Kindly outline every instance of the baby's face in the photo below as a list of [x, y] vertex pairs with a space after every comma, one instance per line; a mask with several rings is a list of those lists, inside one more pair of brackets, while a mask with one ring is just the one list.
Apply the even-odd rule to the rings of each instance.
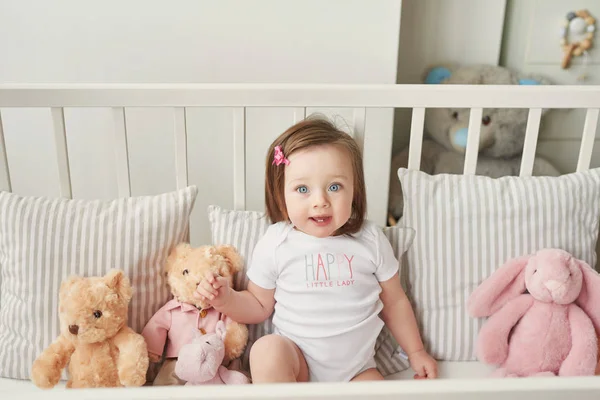
[[326, 237], [330, 236], [346, 223], [351, 215], [354, 188], [352, 163], [347, 151], [337, 146], [329, 145], [310, 147], [294, 153], [289, 157], [290, 164], [285, 167], [285, 199], [288, 215], [293, 225], [302, 232], [317, 237]]

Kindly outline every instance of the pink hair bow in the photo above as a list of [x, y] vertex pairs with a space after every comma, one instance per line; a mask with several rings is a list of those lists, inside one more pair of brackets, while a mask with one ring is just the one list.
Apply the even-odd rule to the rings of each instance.
[[273, 149], [275, 150], [273, 164], [276, 165], [281, 165], [282, 163], [286, 165], [289, 165], [289, 161], [284, 155], [283, 151], [281, 150], [281, 146], [277, 146]]

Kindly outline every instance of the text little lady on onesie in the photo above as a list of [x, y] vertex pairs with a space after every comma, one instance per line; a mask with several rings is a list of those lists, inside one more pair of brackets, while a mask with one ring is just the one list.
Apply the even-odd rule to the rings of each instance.
[[258, 324], [273, 316], [274, 332], [257, 340], [250, 349], [250, 370], [254, 384], [273, 382], [340, 382], [383, 379], [375, 364], [375, 342], [385, 324], [407, 355], [416, 378], [437, 378], [437, 362], [425, 351], [411, 305], [400, 283], [397, 259], [389, 242], [380, 227], [366, 219], [366, 198], [362, 154], [353, 138], [324, 119], [309, 118], [292, 126], [275, 139], [267, 153], [265, 180], [266, 213], [272, 223], [255, 247], [249, 259], [247, 275], [249, 280], [247, 289], [239, 291], [230, 288], [227, 280], [209, 273], [198, 286], [196, 296], [205, 298], [218, 311], [240, 323]]

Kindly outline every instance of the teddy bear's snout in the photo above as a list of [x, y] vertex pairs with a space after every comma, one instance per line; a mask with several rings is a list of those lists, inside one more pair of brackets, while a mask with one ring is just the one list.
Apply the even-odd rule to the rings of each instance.
[[461, 149], [466, 149], [467, 145], [468, 137], [468, 128], [464, 127], [464, 128], [459, 129], [453, 133], [453, 137], [452, 138], [454, 145], [459, 147]]
[[74, 335], [76, 335], [78, 334], [79, 326], [77, 325], [69, 325], [69, 332]]

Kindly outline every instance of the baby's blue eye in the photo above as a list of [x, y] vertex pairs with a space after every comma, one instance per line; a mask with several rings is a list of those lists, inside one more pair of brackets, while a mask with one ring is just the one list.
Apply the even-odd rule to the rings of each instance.
[[332, 184], [329, 189], [330, 191], [334, 191], [334, 192], [339, 190], [340, 189], [340, 185], [338, 184]]
[[297, 188], [297, 191], [300, 193], [307, 193], [308, 191], [307, 187], [305, 186], [301, 186]]

